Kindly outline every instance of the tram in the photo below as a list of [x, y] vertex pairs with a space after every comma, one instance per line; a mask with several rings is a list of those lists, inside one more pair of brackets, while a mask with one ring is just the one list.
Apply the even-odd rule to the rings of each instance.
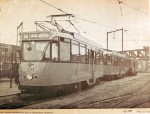
[[[21, 91], [27, 91], [34, 92], [32, 91], [40, 92], [44, 91], [63, 90], [67, 88], [67, 91], [74, 89], [78, 89], [85, 86], [91, 86], [99, 82], [104, 79], [108, 79], [113, 76], [122, 77], [122, 76], [131, 72], [136, 75], [136, 61], [128, 58], [116, 52], [104, 50], [101, 46], [94, 42], [89, 40], [77, 33], [69, 32], [63, 29], [59, 29], [58, 23], [50, 21], [52, 22], [47, 22], [57, 27], [58, 31], [51, 29], [44, 28], [43, 24], [39, 24], [40, 27], [43, 28], [43, 31], [35, 30], [36, 31], [22, 32], [20, 34], [20, 38], [21, 40], [23, 57], [21, 63], [19, 71], [20, 75], [19, 79], [20, 81], [20, 87]], [[60, 16], [60, 15], [51, 15], [52, 18]], [[134, 66], [131, 66], [133, 62]]]

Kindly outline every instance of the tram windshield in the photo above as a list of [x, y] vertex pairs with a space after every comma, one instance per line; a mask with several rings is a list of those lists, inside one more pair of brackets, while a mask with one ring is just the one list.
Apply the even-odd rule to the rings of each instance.
[[24, 60], [42, 60], [43, 57], [45, 53], [45, 51], [47, 48], [49, 44], [49, 42], [47, 41], [42, 42], [40, 41], [25, 41], [27, 42], [23, 42], [23, 56]]

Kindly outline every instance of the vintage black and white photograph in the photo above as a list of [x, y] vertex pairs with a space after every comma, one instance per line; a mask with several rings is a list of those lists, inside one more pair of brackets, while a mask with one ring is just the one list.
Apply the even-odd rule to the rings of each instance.
[[129, 109], [150, 108], [150, 26], [149, 0], [0, 0], [0, 109], [51, 109], [107, 109], [128, 109], [123, 112], [133, 112]]

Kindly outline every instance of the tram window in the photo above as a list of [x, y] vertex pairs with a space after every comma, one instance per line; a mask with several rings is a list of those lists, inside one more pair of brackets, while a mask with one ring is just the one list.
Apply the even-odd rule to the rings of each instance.
[[115, 65], [116, 59], [116, 58], [113, 54], [112, 56], [112, 65]]
[[126, 60], [124, 58], [123, 65], [124, 66], [126, 66]]
[[88, 50], [86, 45], [86, 63], [89, 63], [89, 55]]
[[81, 63], [86, 63], [86, 49], [84, 44], [80, 44], [80, 57]]
[[44, 54], [43, 52], [45, 52], [45, 48], [48, 46], [49, 42], [45, 41], [44, 42], [40, 41], [33, 41], [31, 42], [23, 42], [23, 56], [24, 58], [22, 59], [27, 60], [41, 60], [43, 58]]
[[75, 41], [72, 41], [72, 61], [77, 61], [75, 62], [79, 61], [79, 43]]
[[58, 42], [52, 42], [52, 61], [58, 61]]
[[131, 60], [128, 60], [128, 66], [131, 66]]
[[103, 57], [103, 61], [104, 65], [107, 65], [107, 57], [106, 53]]
[[50, 59], [50, 44], [49, 44], [46, 50], [45, 55], [45, 59]]
[[100, 51], [99, 50], [94, 53], [96, 53], [95, 56], [95, 62], [96, 64], [100, 64]]
[[129, 67], [130, 65], [129, 64], [129, 60], [126, 60], [126, 66]]
[[114, 56], [114, 64], [113, 65], [117, 66], [118, 64], [117, 56]]
[[[60, 61], [70, 61], [70, 40], [69, 39], [67, 40], [63, 38], [60, 38]], [[62, 40], [63, 39], [65, 40]]]
[[125, 63], [122, 65], [126, 66], [126, 61], [125, 58], [123, 63]]
[[121, 66], [122, 59], [118, 57], [118, 65]]
[[114, 65], [115, 58], [113, 54], [111, 57], [112, 60], [110, 61], [112, 61], [111, 64], [112, 65]]
[[121, 66], [124, 66], [124, 59], [122, 59], [121, 62]]
[[92, 50], [88, 49], [88, 63], [92, 63], [91, 58], [92, 58], [91, 55], [91, 51]]
[[130, 67], [131, 65], [131, 60], [127, 60], [127, 66]]
[[107, 55], [107, 65], [111, 65], [112, 63], [112, 56], [111, 55]]
[[126, 60], [126, 65], [128, 68], [129, 64], [129, 60]]
[[93, 60], [95, 56], [95, 52], [89, 49], [88, 48], [89, 59], [89, 63], [93, 63]]
[[100, 51], [100, 64], [103, 64], [103, 51]]

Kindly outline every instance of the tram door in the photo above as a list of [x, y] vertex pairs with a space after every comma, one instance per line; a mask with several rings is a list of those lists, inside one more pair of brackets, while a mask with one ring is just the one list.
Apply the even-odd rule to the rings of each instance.
[[91, 76], [90, 83], [93, 84], [94, 82], [94, 63], [95, 59], [94, 58], [95, 52], [93, 50], [89, 50], [89, 58], [90, 58], [89, 62], [90, 66]]

